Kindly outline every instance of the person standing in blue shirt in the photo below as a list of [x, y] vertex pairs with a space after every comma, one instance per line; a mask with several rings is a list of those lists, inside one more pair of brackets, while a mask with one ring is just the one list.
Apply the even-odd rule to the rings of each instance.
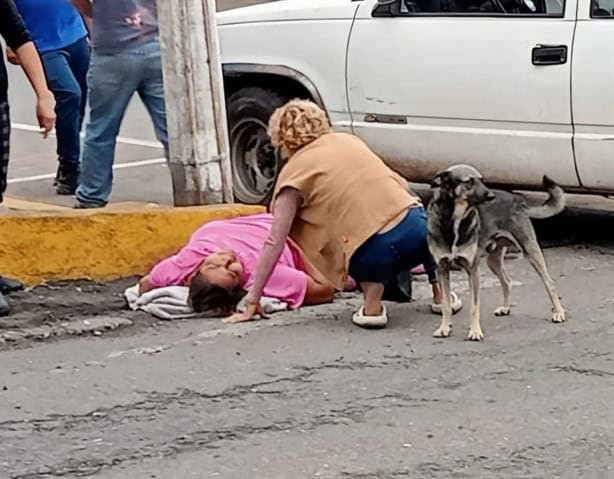
[[[57, 120], [56, 124], [57, 142], [57, 152], [59, 164], [55, 184], [57, 194], [70, 195], [74, 194], [78, 183], [80, 168], [80, 133], [85, 111], [87, 89], [86, 80], [90, 57], [90, 48], [87, 40], [88, 32], [81, 16], [73, 4], [68, 0], [14, 0], [18, 10], [41, 56], [49, 87], [55, 96]], [[6, 54], [11, 63], [19, 63], [16, 57], [10, 49]]]
[[82, 169], [79, 187], [76, 192], [76, 208], [97, 208], [105, 206], [111, 193], [113, 180], [113, 169], [116, 141], [120, 126], [131, 98], [137, 93], [144, 104], [153, 123], [156, 136], [164, 147], [168, 159], [168, 142], [161, 57], [158, 30], [156, 0], [72, 0], [84, 17], [92, 19], [93, 54], [88, 77], [90, 116], [86, 129], [85, 141], [81, 162]]

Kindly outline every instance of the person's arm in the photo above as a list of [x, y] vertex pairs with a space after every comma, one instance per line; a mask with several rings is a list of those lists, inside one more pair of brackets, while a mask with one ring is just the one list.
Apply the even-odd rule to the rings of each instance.
[[146, 293], [155, 289], [156, 289], [156, 287], [152, 282], [150, 278], [150, 275], [146, 275], [139, 280], [139, 296], [140, 296]]
[[92, 17], [92, 0], [72, 0], [72, 2], [75, 6], [79, 12], [84, 18], [85, 21], [89, 28]]
[[36, 111], [36, 115], [44, 138], [46, 138], [53, 129], [55, 125], [56, 118], [55, 109], [55, 100], [53, 95], [47, 85], [46, 78], [38, 52], [35, 47], [33, 42], [30, 41], [16, 48], [15, 53], [23, 70], [28, 78], [37, 98]]
[[181, 254], [185, 251], [183, 249], [175, 255], [164, 259], [155, 265], [148, 274], [141, 278], [139, 282], [139, 296], [155, 289], [171, 286], [180, 286], [187, 285], [186, 282], [191, 276], [201, 263], [201, 260], [195, 258], [188, 254]]
[[249, 321], [258, 313], [263, 314], [260, 308], [260, 300], [264, 289], [282, 253], [298, 210], [302, 201], [302, 193], [294, 188], [284, 188], [277, 196], [273, 210], [274, 217], [270, 232], [261, 252], [256, 269], [252, 286], [246, 297], [246, 310], [242, 313], [237, 313], [224, 320], [231, 323]]
[[333, 301], [335, 293], [335, 287], [331, 284], [325, 284], [319, 283], [311, 277], [307, 275], [307, 289], [303, 303], [305, 305], [314, 305], [328, 303]]

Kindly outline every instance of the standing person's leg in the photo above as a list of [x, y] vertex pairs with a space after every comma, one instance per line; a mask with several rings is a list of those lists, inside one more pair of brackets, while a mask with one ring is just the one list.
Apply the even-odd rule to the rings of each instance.
[[66, 48], [69, 55], [69, 63], [74, 76], [81, 90], [80, 120], [79, 129], [81, 129], [85, 114], [87, 102], [87, 75], [90, 63], [91, 51], [87, 38], [82, 39]]
[[[68, 55], [68, 62], [74, 77], [79, 86], [81, 95], [81, 103], [79, 111], [78, 137], [79, 159], [80, 161], [81, 142], [81, 138], [80, 134], [82, 129], [87, 103], [87, 74], [89, 66], [91, 53], [91, 49], [86, 36], [84, 38], [65, 48], [64, 50]], [[57, 187], [62, 175], [62, 170], [60, 165], [53, 185]]]
[[64, 49], [42, 53], [41, 57], [45, 70], [48, 86], [53, 93], [56, 101], [56, 116], [57, 152], [59, 164], [56, 186], [56, 193], [63, 195], [73, 195], [78, 184], [80, 156], [80, 111], [83, 97], [80, 86], [75, 77], [69, 63], [69, 55]]
[[[9, 159], [10, 135], [10, 125], [9, 107], [7, 102], [0, 102], [0, 204], [2, 203], [3, 197], [7, 184], [8, 165]], [[7, 316], [10, 312], [10, 306], [0, 290], [0, 316]]]
[[11, 126], [9, 110], [9, 106], [7, 102], [0, 102], [0, 204], [2, 203], [4, 194], [6, 190], [7, 184], [8, 166], [9, 162], [10, 140]]
[[113, 55], [98, 55], [94, 52], [88, 74], [88, 93], [90, 109], [90, 117], [86, 129], [85, 141], [81, 163], [81, 179], [76, 192], [77, 200], [76, 208], [94, 208], [106, 206], [112, 189], [113, 170], [116, 142], [122, 120], [130, 100], [138, 86], [139, 78], [135, 65], [138, 60], [136, 56], [129, 53], [121, 53]]
[[145, 46], [145, 62], [143, 67], [142, 78], [138, 88], [138, 93], [146, 108], [153, 122], [156, 138], [163, 144], [165, 155], [168, 161], [169, 155], [168, 136], [165, 105], [164, 89], [162, 69], [161, 54], [159, 44], [160, 43], [156, 42]]

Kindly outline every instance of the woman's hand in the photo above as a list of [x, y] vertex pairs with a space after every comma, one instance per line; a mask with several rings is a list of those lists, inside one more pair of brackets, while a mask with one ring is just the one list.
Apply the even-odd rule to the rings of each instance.
[[154, 286], [151, 282], [149, 275], [146, 275], [139, 280], [139, 296], [140, 296], [156, 288]]
[[248, 303], [246, 306], [245, 311], [241, 312], [237, 312], [223, 320], [224, 323], [238, 323], [250, 321], [255, 319], [256, 315], [260, 315], [262, 319], [269, 319], [261, 305], [260, 301], [252, 303]]
[[37, 99], [36, 114], [43, 138], [47, 138], [50, 132], [54, 129], [56, 120], [55, 105], [55, 100], [51, 92], [48, 91]]

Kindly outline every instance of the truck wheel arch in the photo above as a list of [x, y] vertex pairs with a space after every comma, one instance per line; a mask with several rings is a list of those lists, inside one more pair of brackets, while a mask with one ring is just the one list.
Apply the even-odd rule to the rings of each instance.
[[324, 102], [317, 88], [311, 80], [301, 72], [288, 66], [244, 63], [226, 63], [222, 65], [226, 97], [238, 90], [245, 87], [257, 86], [273, 90], [278, 90], [290, 98], [299, 97], [312, 100], [326, 111]]

